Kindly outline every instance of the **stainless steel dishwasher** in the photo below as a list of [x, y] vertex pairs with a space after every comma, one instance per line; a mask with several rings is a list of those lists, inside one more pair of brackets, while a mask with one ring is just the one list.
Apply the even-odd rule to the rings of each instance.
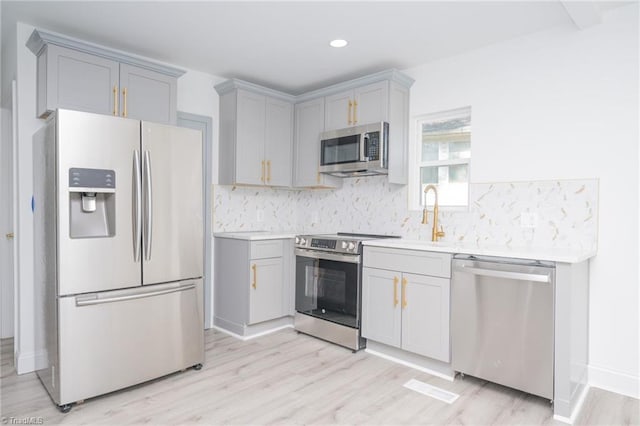
[[554, 320], [555, 263], [491, 257], [478, 257], [466, 255], [455, 255], [452, 264], [451, 301], [452, 368], [456, 371], [553, 400]]

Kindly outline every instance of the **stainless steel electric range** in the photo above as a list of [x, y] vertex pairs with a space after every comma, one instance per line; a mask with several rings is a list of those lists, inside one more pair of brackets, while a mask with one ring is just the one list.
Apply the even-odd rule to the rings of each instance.
[[395, 236], [363, 234], [338, 233], [326, 235], [298, 235], [295, 240], [296, 270], [295, 285], [296, 289], [295, 306], [296, 310], [294, 324], [297, 331], [314, 336], [356, 351], [366, 346], [366, 340], [361, 336], [362, 250], [362, 241], [385, 238], [400, 238]]

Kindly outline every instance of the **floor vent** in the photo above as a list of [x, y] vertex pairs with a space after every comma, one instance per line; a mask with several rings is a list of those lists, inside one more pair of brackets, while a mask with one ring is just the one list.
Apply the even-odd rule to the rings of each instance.
[[434, 386], [428, 384], [414, 379], [411, 379], [403, 385], [404, 387], [412, 390], [447, 403], [451, 404], [458, 399], [459, 395]]

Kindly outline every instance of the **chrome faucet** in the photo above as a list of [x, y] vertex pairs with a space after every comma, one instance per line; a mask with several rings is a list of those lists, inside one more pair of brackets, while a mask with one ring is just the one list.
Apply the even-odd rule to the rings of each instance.
[[428, 224], [428, 212], [426, 204], [426, 195], [429, 190], [433, 190], [435, 198], [433, 213], [432, 241], [437, 242], [439, 238], [446, 236], [441, 225], [439, 232], [437, 228], [438, 224], [438, 195], [436, 186], [430, 184], [425, 187], [424, 191], [425, 197], [425, 204], [423, 212], [422, 224]]

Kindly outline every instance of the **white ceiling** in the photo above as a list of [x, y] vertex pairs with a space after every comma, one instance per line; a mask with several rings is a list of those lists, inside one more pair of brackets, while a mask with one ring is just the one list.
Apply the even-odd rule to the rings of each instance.
[[[389, 68], [405, 69], [434, 60], [556, 26], [562, 25], [578, 30], [561, 1], [470, 1], [355, 2], [299, 1], [277, 2], [215, 1], [5, 1], [1, 0], [2, 31], [13, 31], [13, 22], [20, 21], [45, 29], [188, 68], [227, 78], [236, 77], [294, 94], [298, 94], [344, 80]], [[625, 3], [615, 2], [580, 2], [598, 14]], [[330, 48], [327, 43], [334, 38], [346, 38], [350, 45], [341, 49]]]

